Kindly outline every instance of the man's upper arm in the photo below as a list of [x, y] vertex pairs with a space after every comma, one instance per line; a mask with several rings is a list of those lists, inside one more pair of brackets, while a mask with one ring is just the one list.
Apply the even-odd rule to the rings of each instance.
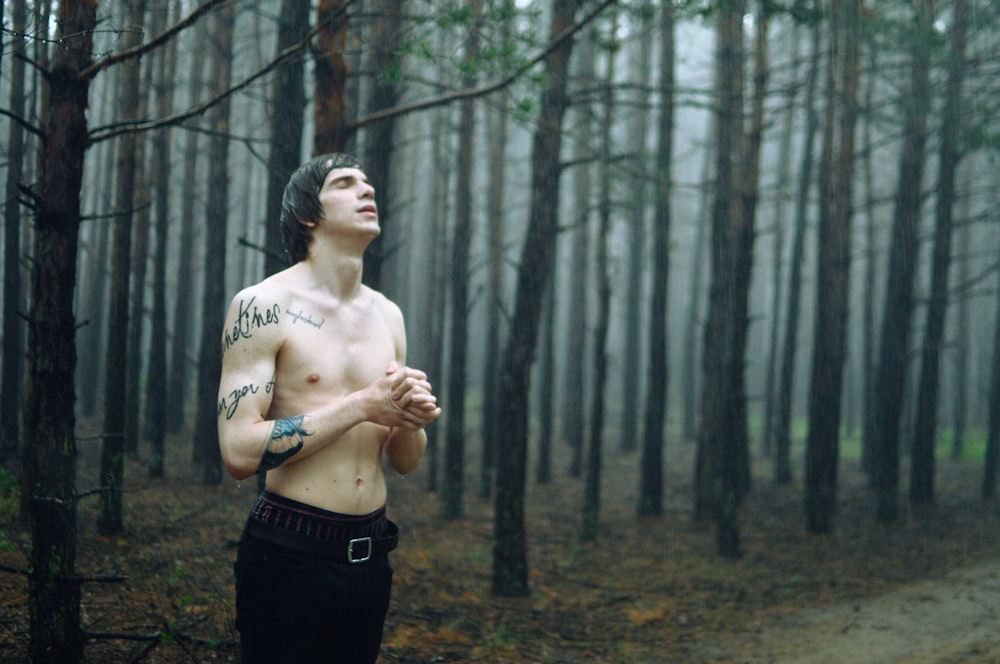
[[263, 421], [270, 407], [277, 353], [281, 342], [279, 323], [280, 309], [277, 303], [265, 299], [252, 288], [235, 296], [229, 308], [222, 337], [223, 360], [218, 399], [218, 414], [220, 441], [224, 446], [238, 442], [251, 433], [245, 427]]

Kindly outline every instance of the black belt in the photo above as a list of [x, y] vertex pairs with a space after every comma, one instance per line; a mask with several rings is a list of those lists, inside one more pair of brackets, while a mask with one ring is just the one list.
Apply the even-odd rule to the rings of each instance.
[[253, 519], [248, 519], [246, 532], [249, 536], [305, 554], [352, 563], [362, 563], [375, 556], [386, 554], [397, 547], [399, 536], [398, 526], [388, 519], [382, 535], [378, 537], [363, 537], [344, 542], [320, 541], [298, 532]]

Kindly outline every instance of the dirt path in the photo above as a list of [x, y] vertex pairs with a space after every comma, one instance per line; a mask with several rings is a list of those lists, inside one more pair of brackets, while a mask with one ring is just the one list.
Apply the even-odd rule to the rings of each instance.
[[743, 641], [724, 648], [734, 659], [729, 661], [799, 663], [806, 664], [862, 662], [868, 664], [925, 664], [1000, 662], [1000, 561], [961, 569], [938, 579], [916, 583], [875, 598], [818, 609], [805, 610], [765, 619], [752, 627], [756, 630]]

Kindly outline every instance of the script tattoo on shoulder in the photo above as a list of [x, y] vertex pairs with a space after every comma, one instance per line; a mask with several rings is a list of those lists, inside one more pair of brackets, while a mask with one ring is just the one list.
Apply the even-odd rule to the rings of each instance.
[[[265, 442], [265, 447], [257, 471], [259, 473], [278, 467], [302, 449], [304, 444], [304, 437], [312, 434], [303, 428], [304, 415], [297, 415], [276, 420], [269, 437]], [[271, 448], [276, 444], [284, 448], [279, 451]]]
[[225, 329], [223, 343], [223, 353], [241, 339], [248, 339], [252, 337], [255, 329], [279, 323], [281, 310], [279, 305], [275, 303], [269, 307], [261, 309], [256, 304], [256, 295], [248, 300], [241, 300], [238, 309], [237, 318]]

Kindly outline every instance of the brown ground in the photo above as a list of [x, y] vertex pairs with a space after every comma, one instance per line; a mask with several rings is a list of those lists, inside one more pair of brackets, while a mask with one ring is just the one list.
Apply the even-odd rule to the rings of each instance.
[[[1000, 600], [1000, 510], [977, 501], [980, 473], [976, 464], [939, 462], [939, 505], [919, 512], [908, 509], [901, 525], [887, 530], [874, 524], [870, 495], [857, 471], [844, 463], [837, 535], [810, 536], [803, 531], [800, 487], [776, 488], [760, 477], [743, 513], [743, 557], [736, 561], [720, 559], [714, 553], [714, 532], [690, 519], [690, 450], [673, 447], [669, 459], [667, 512], [663, 518], [635, 521], [637, 455], [607, 454], [602, 537], [596, 545], [579, 543], [580, 482], [562, 476], [547, 486], [530, 486], [527, 504], [532, 596], [516, 600], [491, 597], [491, 503], [474, 497], [476, 483], [471, 481], [465, 519], [442, 523], [436, 495], [426, 493], [424, 471], [390, 481], [390, 514], [405, 534], [392, 558], [396, 573], [383, 650], [383, 662], [1000, 662], [1000, 626], [995, 610]], [[81, 502], [78, 571], [91, 575], [125, 575], [123, 583], [86, 585], [82, 611], [88, 632], [132, 635], [134, 639], [100, 638], [87, 643], [89, 662], [227, 662], [236, 660], [231, 566], [242, 524], [256, 491], [254, 482], [204, 489], [179, 448], [170, 458], [167, 481], [149, 481], [139, 460], [127, 465], [126, 533], [114, 539], [95, 535], [97, 500], [91, 496]], [[24, 661], [27, 635], [26, 582], [22, 576], [0, 572], [0, 661]], [[25, 568], [24, 531], [13, 526], [9, 512], [0, 514], [0, 566]], [[95, 485], [96, 443], [82, 442], [80, 471], [82, 491]]]

